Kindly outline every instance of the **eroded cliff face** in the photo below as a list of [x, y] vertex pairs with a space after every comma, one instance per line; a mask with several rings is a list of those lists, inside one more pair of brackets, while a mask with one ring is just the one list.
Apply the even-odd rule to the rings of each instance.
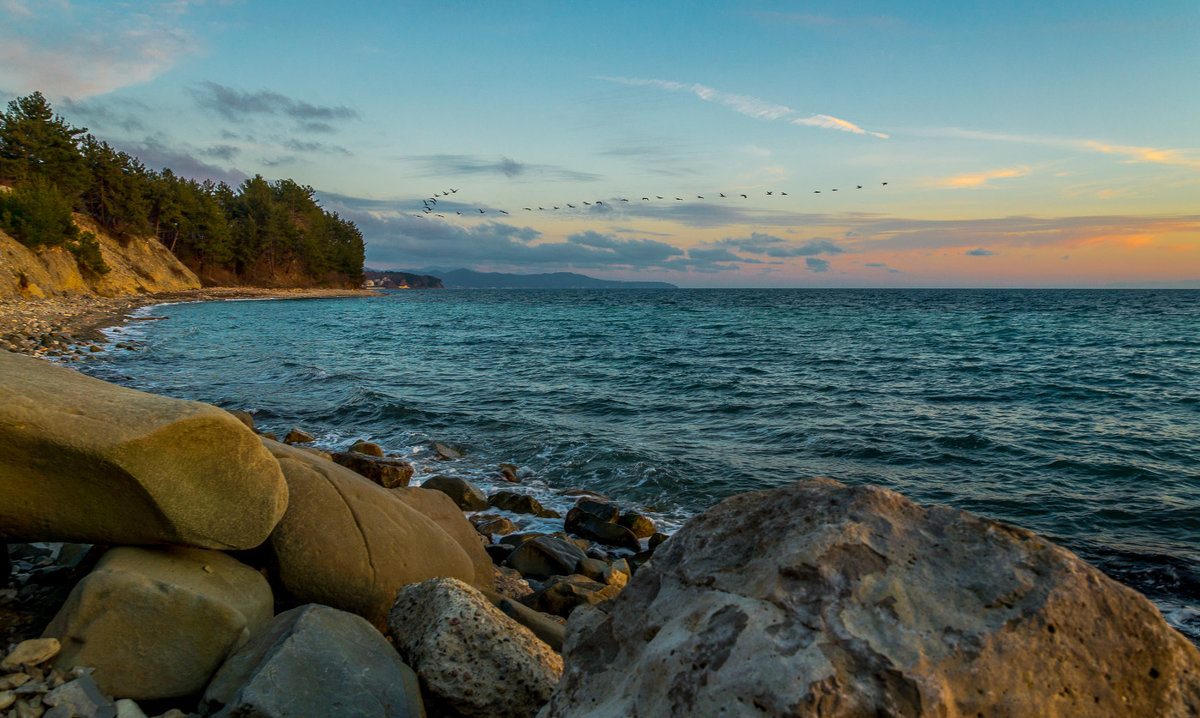
[[115, 239], [99, 228], [90, 218], [77, 214], [74, 221], [84, 230], [94, 233], [99, 243], [101, 254], [111, 271], [101, 275], [81, 270], [70, 252], [61, 247], [48, 247], [37, 250], [26, 247], [0, 230], [0, 298], [39, 297], [62, 295], [84, 295], [113, 296], [132, 294], [182, 291], [201, 288], [201, 281], [163, 245], [153, 238]]

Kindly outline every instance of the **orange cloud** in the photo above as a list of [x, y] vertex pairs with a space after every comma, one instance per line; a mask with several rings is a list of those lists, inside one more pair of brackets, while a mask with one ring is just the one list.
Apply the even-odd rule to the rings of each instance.
[[1189, 151], [1173, 149], [1160, 149], [1145, 147], [1111, 145], [1094, 141], [1087, 141], [1086, 146], [1096, 151], [1110, 154], [1125, 155], [1131, 158], [1125, 162], [1142, 162], [1196, 167], [1200, 168], [1200, 158]]
[[1022, 167], [961, 174], [930, 181], [928, 185], [949, 189], [956, 189], [978, 187], [983, 186], [993, 179], [1003, 179], [1024, 176], [1029, 174], [1029, 167], [1021, 166]]

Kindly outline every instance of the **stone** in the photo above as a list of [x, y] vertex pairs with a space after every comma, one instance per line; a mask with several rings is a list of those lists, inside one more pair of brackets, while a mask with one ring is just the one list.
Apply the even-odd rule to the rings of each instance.
[[425, 488], [440, 491], [448, 495], [461, 510], [468, 511], [475, 511], [486, 510], [489, 506], [487, 497], [478, 487], [462, 478], [442, 475], [438, 475], [422, 481], [421, 487]]
[[49, 660], [57, 655], [61, 648], [60, 642], [54, 638], [38, 638], [23, 641], [13, 648], [0, 663], [0, 670], [15, 672], [23, 665], [39, 665]]
[[670, 537], [669, 535], [656, 532], [648, 539], [648, 549], [652, 551], [656, 550], [659, 546], [667, 541]]
[[613, 504], [604, 500], [599, 500], [587, 497], [584, 497], [577, 500], [574, 507], [582, 511], [592, 515], [605, 522], [616, 522], [620, 515], [619, 509]]
[[397, 496], [352, 471], [297, 448], [274, 442], [264, 442], [279, 462], [288, 483], [291, 499], [288, 510], [264, 546], [277, 583], [287, 597], [298, 603], [319, 603], [355, 613], [382, 628], [396, 591], [404, 585], [444, 575], [470, 581], [476, 578], [476, 566], [460, 545], [431, 519], [410, 507]]
[[16, 696], [12, 690], [2, 690], [0, 693], [0, 710], [7, 710], [16, 700]]
[[224, 410], [202, 403], [172, 399], [113, 385], [37, 359], [0, 351], [0, 493], [0, 541], [73, 541], [90, 543], [151, 544], [173, 543], [220, 549], [246, 549], [262, 544], [287, 506], [287, 488], [277, 464], [250, 430]]
[[114, 702], [117, 712], [116, 718], [148, 718], [146, 714], [136, 702], [131, 699], [120, 699]]
[[311, 434], [298, 428], [292, 428], [284, 438], [284, 443], [290, 444], [303, 443], [309, 443], [315, 441], [315, 437]]
[[365, 618], [319, 604], [308, 604], [277, 615], [262, 631], [225, 661], [205, 690], [201, 706], [203, 714], [219, 718], [323, 718], [327, 716], [362, 718], [385, 716], [420, 718], [424, 715], [417, 678], [382, 635]]
[[617, 570], [608, 562], [592, 558], [588, 558], [580, 562], [579, 573], [596, 582], [607, 585], [622, 588], [628, 583], [629, 573]]
[[402, 588], [388, 616], [388, 625], [400, 655], [416, 672], [424, 688], [441, 702], [464, 716], [530, 716], [544, 704], [553, 690], [562, 669], [561, 657], [529, 630], [493, 606], [484, 595], [462, 582], [451, 579], [436, 579]]
[[656, 528], [653, 522], [645, 516], [635, 511], [624, 511], [617, 520], [618, 524], [630, 530], [636, 538], [640, 539], [652, 537], [656, 532]]
[[525, 605], [542, 612], [553, 614], [566, 618], [580, 605], [594, 604], [609, 600], [617, 596], [621, 591], [620, 587], [596, 582], [582, 575], [554, 576], [546, 582], [542, 589], [521, 599]]
[[1200, 711], [1200, 650], [1168, 626], [1147, 598], [1107, 577], [1066, 550], [1028, 531], [946, 507], [923, 508], [887, 489], [815, 480], [729, 498], [675, 532], [617, 598], [573, 617], [564, 649], [566, 670], [553, 699], [540, 716], [747, 714], [811, 716], [910, 715], [977, 716], [1186, 716]]
[[536, 532], [525, 532], [521, 533], [516, 533], [505, 535], [498, 541], [502, 544], [509, 545], [515, 547], [535, 538], [542, 536], [547, 536], [547, 534]]
[[516, 569], [525, 577], [543, 580], [555, 575], [567, 575], [575, 573], [581, 561], [586, 558], [586, 554], [574, 546], [560, 539], [547, 536], [538, 536], [521, 544], [507, 557], [506, 564], [510, 567]]
[[390, 490], [391, 494], [399, 498], [407, 505], [430, 519], [457, 543], [471, 560], [474, 566], [474, 578], [469, 583], [482, 590], [494, 590], [494, 564], [486, 551], [482, 538], [449, 496], [442, 492], [421, 487], [405, 487]]
[[534, 592], [528, 582], [521, 575], [519, 571], [508, 567], [500, 566], [494, 566], [495, 592], [510, 598], [518, 599]]
[[382, 447], [378, 444], [363, 440], [358, 440], [348, 448], [348, 452], [355, 452], [378, 458], [384, 458], [384, 453]]
[[517, 473], [518, 467], [512, 464], [500, 464], [497, 468], [497, 476], [503, 480], [513, 483], [519, 483], [520, 481]]
[[560, 516], [557, 512], [547, 509], [535, 498], [527, 494], [523, 494], [510, 491], [499, 491], [489, 496], [488, 501], [491, 506], [516, 513], [531, 514], [544, 518], [559, 518]]
[[472, 522], [477, 532], [482, 535], [489, 536], [497, 535], [504, 536], [511, 534], [516, 531], [516, 525], [506, 517], [496, 516], [485, 520]]
[[364, 476], [383, 487], [388, 489], [407, 486], [414, 473], [414, 467], [408, 462], [399, 459], [389, 458], [381, 458], [356, 452], [332, 453], [334, 462]]
[[507, 544], [498, 543], [496, 544], [490, 544], [484, 547], [487, 554], [494, 564], [501, 564], [510, 556], [515, 547]]
[[118, 710], [109, 697], [103, 694], [93, 677], [89, 675], [83, 676], [62, 684], [46, 693], [42, 698], [42, 704], [51, 708], [43, 714], [43, 718], [117, 718]]
[[53, 665], [63, 670], [82, 665], [95, 667], [94, 679], [107, 694], [136, 700], [181, 697], [201, 690], [228, 653], [271, 620], [274, 597], [264, 576], [222, 552], [180, 547], [155, 548], [115, 547], [103, 555], [92, 572], [77, 585], [43, 634], [60, 640], [63, 646]]
[[453, 460], [462, 458], [463, 454], [457, 450], [439, 442], [433, 442], [431, 447], [439, 460]]
[[619, 548], [623, 548], [636, 552], [642, 549], [636, 536], [627, 528], [605, 520], [576, 506], [569, 511], [563, 525], [567, 531], [581, 537]]
[[556, 652], [561, 652], [565, 633], [565, 626], [553, 617], [529, 607], [508, 596], [490, 592], [483, 592], [486, 598], [503, 613], [527, 628], [540, 640]]

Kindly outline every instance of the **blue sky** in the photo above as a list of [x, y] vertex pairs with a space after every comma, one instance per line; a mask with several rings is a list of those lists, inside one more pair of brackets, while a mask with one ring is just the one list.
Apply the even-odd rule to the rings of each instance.
[[609, 3], [584, 6], [538, 2], [444, 3], [118, 2], [0, 0], [0, 97], [41, 90], [67, 118], [157, 167], [236, 183], [247, 176], [290, 177], [316, 188], [325, 206], [359, 222], [371, 267], [463, 266], [494, 271], [575, 271], [612, 278], [661, 279], [689, 286], [1055, 286], [1182, 283], [1200, 281], [1200, 41], [1200, 4], [1189, 2], [921, 3]]

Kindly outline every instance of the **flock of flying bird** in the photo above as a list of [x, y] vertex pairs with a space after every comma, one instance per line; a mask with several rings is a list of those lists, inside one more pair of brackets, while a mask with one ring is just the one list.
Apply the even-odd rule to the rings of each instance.
[[[451, 188], [440, 192], [436, 192], [430, 197], [423, 199], [423, 211], [412, 216], [419, 218], [433, 217], [446, 218], [448, 213], [438, 211], [439, 198], [443, 199], [459, 192], [459, 188]], [[600, 199], [593, 202], [584, 201], [578, 204], [566, 203], [562, 205], [523, 207], [523, 211], [534, 212], [557, 211], [595, 206], [604, 206], [605, 202]], [[489, 211], [503, 215], [511, 215], [508, 211], [501, 209], [488, 209], [475, 207], [462, 210], [453, 210], [456, 216], [474, 216], [487, 215]], [[716, 199], [750, 199], [750, 194], [732, 192], [728, 195], [718, 191]], [[641, 196], [641, 202], [653, 202], [659, 200], [668, 200], [672, 198], [659, 195]], [[786, 191], [766, 191], [762, 196], [769, 197], [789, 196]], [[610, 200], [609, 204], [630, 203], [631, 199], [622, 197], [614, 202]], [[683, 197], [675, 196], [672, 201], [685, 201]], [[855, 190], [862, 190], [864, 185], [855, 185]], [[831, 188], [828, 192], [838, 192], [839, 188]], [[813, 194], [821, 194], [823, 190], [813, 190]], [[705, 196], [696, 195], [696, 199], [705, 200]], [[886, 187], [889, 182], [881, 182], [881, 187]]]

